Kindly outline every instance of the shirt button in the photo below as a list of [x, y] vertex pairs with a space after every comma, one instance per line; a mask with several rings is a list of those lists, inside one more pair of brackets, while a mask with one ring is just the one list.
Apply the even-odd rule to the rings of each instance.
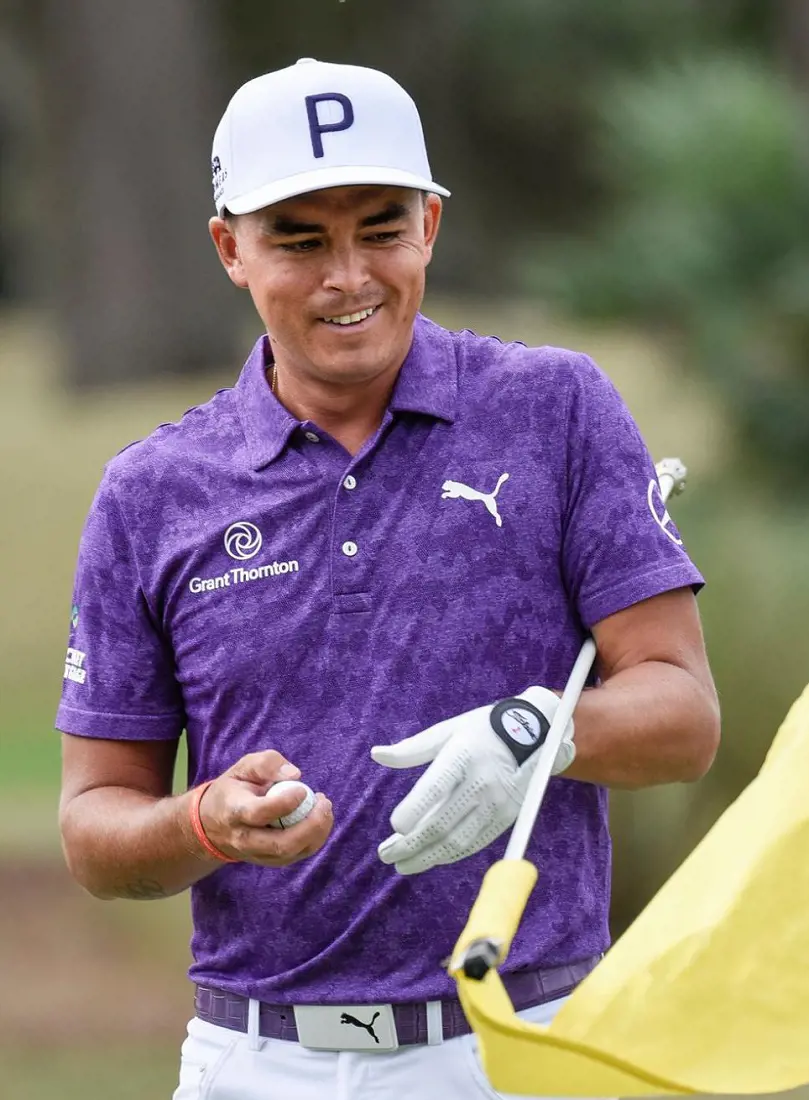
[[352, 557], [356, 555], [358, 551], [358, 545], [352, 541], [347, 541], [342, 544], [342, 551], [345, 556]]
[[318, 435], [310, 431], [306, 431], [304, 434], [307, 440], [312, 443], [319, 443], [320, 439]]
[[347, 475], [343, 481], [343, 485], [346, 490], [352, 490], [356, 487], [357, 483], [356, 478], [352, 475]]

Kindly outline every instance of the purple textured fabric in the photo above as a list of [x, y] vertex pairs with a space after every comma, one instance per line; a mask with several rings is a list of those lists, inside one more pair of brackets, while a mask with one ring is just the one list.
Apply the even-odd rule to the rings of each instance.
[[[516, 1012], [566, 996], [594, 969], [601, 957], [596, 956], [564, 966], [535, 971], [501, 974], [502, 980]], [[248, 998], [208, 987], [197, 986], [195, 993], [195, 1010], [197, 1017], [210, 1023], [244, 1033], [248, 1030]], [[426, 1002], [393, 1004], [394, 1021], [400, 1046], [428, 1043], [428, 1023]], [[264, 1037], [298, 1042], [296, 1021], [290, 1005], [259, 1004], [259, 1034]], [[449, 1039], [470, 1033], [471, 1029], [459, 999], [441, 1000], [443, 1038]]]
[[[304, 780], [333, 799], [335, 823], [331, 839], [317, 856], [289, 868], [226, 865], [193, 887], [193, 980], [274, 1003], [357, 1003], [446, 999], [455, 991], [440, 961], [449, 955], [488, 866], [503, 854], [506, 837], [463, 862], [404, 878], [378, 860], [375, 846], [389, 834], [389, 815], [420, 773], [390, 771], [370, 761], [369, 746], [401, 739], [447, 717], [538, 685], [561, 688], [591, 624], [642, 599], [702, 581], [650, 490], [655, 470], [637, 428], [608, 378], [584, 355], [446, 331], [421, 316], [380, 431], [353, 458], [315, 424], [297, 422], [273, 397], [266, 380], [267, 340], [258, 341], [237, 384], [117, 455], [109, 464], [83, 531], [74, 596], [75, 607], [58, 729], [101, 739], [175, 739], [187, 730], [190, 785], [216, 776], [247, 752], [276, 747], [302, 769]], [[607, 948], [610, 862], [606, 791], [560, 777], [552, 781], [528, 855], [542, 870], [508, 960], [513, 968], [563, 965]]]

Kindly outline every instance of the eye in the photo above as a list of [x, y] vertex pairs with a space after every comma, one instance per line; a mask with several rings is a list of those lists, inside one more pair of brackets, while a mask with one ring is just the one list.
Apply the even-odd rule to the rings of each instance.
[[384, 231], [369, 236], [366, 239], [374, 243], [388, 243], [398, 238], [401, 234], [401, 230], [396, 230], [394, 231]]
[[310, 252], [319, 246], [319, 240], [309, 239], [301, 241], [283, 244], [279, 246], [285, 252], [298, 254]]

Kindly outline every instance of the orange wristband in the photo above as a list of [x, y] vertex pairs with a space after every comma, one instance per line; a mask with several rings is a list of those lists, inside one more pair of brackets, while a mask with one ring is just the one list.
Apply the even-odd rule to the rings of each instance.
[[191, 823], [195, 836], [207, 853], [224, 863], [237, 863], [241, 861], [228, 856], [211, 843], [205, 833], [200, 814], [200, 805], [201, 799], [213, 780], [209, 780], [196, 788], [193, 792], [190, 810]]

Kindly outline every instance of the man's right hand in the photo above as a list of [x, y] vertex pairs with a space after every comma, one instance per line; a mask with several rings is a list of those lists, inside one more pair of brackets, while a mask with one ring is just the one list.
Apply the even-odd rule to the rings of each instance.
[[269, 829], [269, 823], [291, 812], [303, 801], [297, 792], [288, 790], [273, 794], [270, 788], [277, 781], [300, 778], [300, 770], [275, 750], [247, 754], [214, 781], [203, 794], [199, 805], [200, 819], [207, 838], [215, 847], [233, 859], [271, 867], [290, 865], [314, 854], [325, 844], [333, 825], [332, 803], [321, 793], [317, 793], [315, 805], [304, 820], [286, 829]]
[[[64, 853], [72, 876], [95, 897], [151, 900], [178, 894], [223, 866], [222, 862], [207, 852], [195, 833], [191, 812], [195, 792], [171, 794], [178, 742], [143, 740], [112, 740], [66, 734], [62, 735], [63, 775], [60, 821]], [[288, 762], [276, 751], [266, 751], [245, 756], [205, 788], [200, 799], [199, 816], [208, 841], [228, 857], [270, 867], [288, 865], [319, 851], [333, 827], [331, 803], [321, 794], [310, 814], [298, 824], [285, 830], [266, 827], [269, 822], [292, 811], [300, 797], [294, 792], [265, 795], [276, 781], [300, 774], [293, 765], [291, 775], [283, 770]]]

